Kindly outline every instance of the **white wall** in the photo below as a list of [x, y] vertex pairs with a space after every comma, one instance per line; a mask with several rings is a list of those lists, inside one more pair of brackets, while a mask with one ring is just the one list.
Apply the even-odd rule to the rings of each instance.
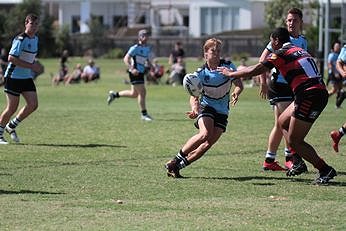
[[250, 4], [248, 0], [234, 0], [230, 1], [222, 0], [207, 0], [203, 1], [197, 0], [191, 0], [189, 7], [189, 15], [190, 23], [189, 34], [194, 37], [198, 37], [201, 36], [201, 28], [209, 25], [202, 25], [201, 15], [201, 8], [232, 8], [234, 12], [234, 10], [238, 11], [239, 16], [236, 21], [236, 25], [234, 25], [234, 29], [251, 29], [251, 11]]

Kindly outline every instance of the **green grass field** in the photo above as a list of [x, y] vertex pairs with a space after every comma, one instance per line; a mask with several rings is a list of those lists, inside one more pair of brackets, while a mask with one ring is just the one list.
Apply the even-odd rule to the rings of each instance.
[[[307, 138], [325, 160], [337, 169], [339, 175], [327, 186], [317, 186], [311, 184], [317, 172], [309, 163], [309, 173], [292, 178], [287, 178], [284, 172], [263, 172], [261, 168], [267, 143], [267, 138], [273, 124], [273, 115], [268, 103], [258, 97], [258, 88], [246, 88], [236, 107], [232, 108], [227, 131], [213, 148], [201, 159], [183, 170], [184, 179], [167, 178], [163, 164], [174, 156], [188, 138], [196, 132], [192, 121], [186, 118], [184, 113], [189, 109], [188, 96], [181, 87], [172, 87], [164, 85], [148, 85], [147, 108], [155, 120], [151, 123], [141, 121], [136, 100], [122, 98], [108, 107], [105, 100], [110, 89], [120, 90], [130, 88], [122, 82], [126, 76], [125, 67], [120, 60], [95, 60], [101, 68], [101, 81], [94, 83], [52, 87], [50, 73], [57, 72], [58, 59], [42, 60], [47, 70], [37, 81], [40, 108], [16, 129], [23, 143], [18, 145], [13, 144], [0, 146], [0, 230], [198, 230], [346, 230], [345, 214], [346, 210], [346, 140], [341, 141], [340, 154], [335, 154], [331, 147], [329, 135], [330, 130], [337, 128], [345, 121], [345, 109], [339, 110], [334, 109], [334, 97], [312, 129]], [[188, 71], [194, 70], [201, 62], [191, 60], [188, 64]], [[283, 163], [283, 145], [278, 153], [278, 160]], [[73, 58], [69, 61], [71, 66], [84, 60]], [[1, 108], [5, 107], [5, 98], [2, 92], [0, 99]]]

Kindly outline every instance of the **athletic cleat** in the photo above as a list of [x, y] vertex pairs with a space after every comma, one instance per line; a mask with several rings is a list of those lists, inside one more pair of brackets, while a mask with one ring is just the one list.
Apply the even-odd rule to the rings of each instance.
[[330, 134], [331, 139], [332, 137], [333, 142], [332, 146], [335, 152], [339, 152], [338, 145], [341, 138], [342, 137], [339, 131], [335, 130], [333, 130]]
[[19, 143], [20, 141], [20, 140], [16, 133], [15, 129], [10, 128], [7, 124], [5, 128], [5, 129], [7, 133], [9, 133], [11, 138], [14, 142]]
[[144, 121], [152, 121], [153, 119], [151, 116], [147, 115], [141, 115], [141, 119]]
[[285, 169], [287, 170], [292, 168], [293, 166], [293, 161], [291, 160], [289, 160], [285, 162]]
[[296, 176], [308, 171], [307, 167], [304, 161], [302, 160], [298, 160], [294, 163], [293, 164], [292, 168], [288, 169], [286, 173], [287, 176]]
[[328, 184], [330, 180], [337, 176], [336, 170], [330, 166], [328, 166], [324, 171], [320, 171], [319, 174], [319, 178], [318, 176], [314, 182], [314, 183], [318, 185]]
[[268, 170], [275, 171], [285, 171], [285, 169], [280, 166], [277, 161], [271, 163], [267, 163], [265, 160], [263, 163], [263, 170], [268, 171]]
[[107, 100], [107, 104], [110, 105], [112, 101], [113, 102], [115, 98], [115, 92], [113, 91], [109, 91], [109, 92]]
[[5, 137], [0, 137], [0, 144], [8, 144], [8, 142], [3, 138]]
[[178, 178], [182, 178], [184, 177], [180, 175], [178, 165], [177, 167], [176, 162], [175, 160], [171, 160], [165, 164], [165, 168], [167, 169], [167, 176], [169, 177]]

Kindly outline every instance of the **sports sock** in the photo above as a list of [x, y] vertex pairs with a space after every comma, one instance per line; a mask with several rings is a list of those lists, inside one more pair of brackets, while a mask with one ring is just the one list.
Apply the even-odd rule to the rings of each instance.
[[11, 120], [8, 124], [8, 125], [11, 129], [15, 129], [19, 124], [21, 122], [16, 116], [15, 118]]
[[276, 153], [268, 151], [267, 150], [265, 157], [265, 162], [268, 163], [272, 163], [274, 162], [276, 157]]
[[4, 127], [0, 126], [0, 138], [3, 137], [4, 129]]
[[113, 92], [113, 95], [115, 98], [119, 98], [120, 97], [119, 92], [115, 92], [114, 94]]
[[346, 132], [346, 128], [342, 127], [339, 129], [339, 133], [341, 134], [342, 137]]
[[180, 150], [177, 155], [176, 155], [174, 159], [175, 159], [178, 167], [180, 169], [184, 168], [190, 164], [188, 160], [186, 159], [185, 154], [181, 151], [183, 150]]
[[293, 155], [290, 149], [289, 148], [285, 148], [284, 150], [285, 154], [285, 161], [288, 162], [286, 161], [291, 161], [293, 159], [292, 155]]
[[148, 110], [142, 110], [141, 113], [144, 117], [145, 116], [148, 114], [147, 111]]

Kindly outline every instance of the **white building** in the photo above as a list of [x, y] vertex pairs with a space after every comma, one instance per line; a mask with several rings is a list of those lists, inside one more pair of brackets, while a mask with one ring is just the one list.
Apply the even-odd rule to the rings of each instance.
[[[107, 28], [113, 30], [116, 36], [121, 36], [125, 34], [129, 28], [149, 28], [154, 36], [163, 34], [172, 35], [177, 35], [197, 37], [226, 31], [255, 29], [265, 27], [265, 4], [269, 0], [41, 0], [43, 4], [50, 13], [52, 15], [56, 17], [59, 25], [68, 25], [72, 33], [79, 32], [84, 33], [89, 31], [88, 25], [92, 17], [98, 18], [103, 25]], [[340, 18], [341, 14], [342, 30], [346, 31], [346, 0], [330, 0], [332, 5], [329, 12], [332, 21], [334, 16]], [[0, 4], [17, 4], [24, 0], [0, 0]], [[309, 15], [304, 14], [304, 23], [315, 23]], [[325, 3], [329, 0], [319, 0], [320, 3]], [[340, 14], [340, 9], [343, 10]]]

